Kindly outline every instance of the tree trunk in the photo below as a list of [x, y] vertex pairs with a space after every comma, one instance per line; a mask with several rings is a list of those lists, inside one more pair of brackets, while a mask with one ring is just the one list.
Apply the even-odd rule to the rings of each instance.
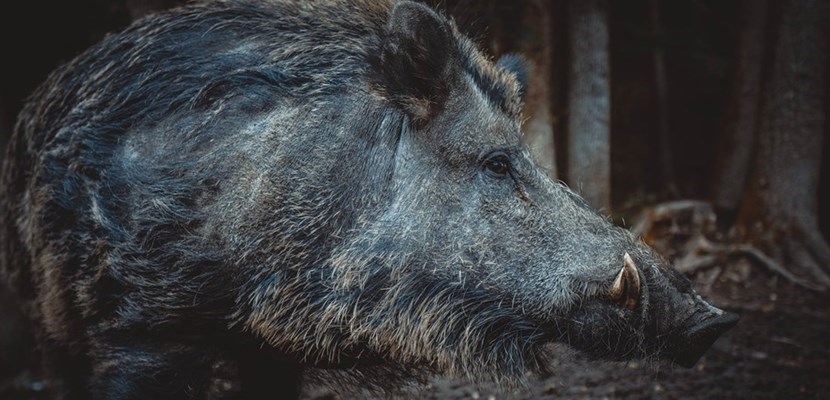
[[650, 0], [650, 13], [653, 36], [655, 40], [655, 46], [652, 54], [654, 70], [654, 86], [656, 94], [656, 106], [655, 111], [658, 121], [657, 127], [658, 131], [659, 176], [663, 191], [667, 191], [673, 197], [678, 195], [675, 173], [671, 129], [670, 131], [669, 114], [668, 81], [663, 47], [665, 42], [663, 25], [660, 12], [659, 0]]
[[610, 210], [610, 85], [609, 40], [607, 17], [608, 3], [604, 0], [573, 0], [568, 3], [569, 37], [570, 47], [568, 113], [568, 156], [568, 182], [595, 208]]
[[747, 240], [778, 261], [793, 274], [787, 278], [807, 286], [826, 289], [830, 286], [830, 248], [819, 231], [817, 218], [819, 181], [826, 107], [828, 34], [830, 4], [822, 0], [789, 0], [775, 3], [770, 15], [780, 19], [772, 43], [771, 64], [766, 72], [756, 146], [751, 175], [738, 217], [737, 229]]
[[731, 93], [724, 115], [723, 135], [718, 147], [718, 157], [713, 192], [713, 204], [718, 210], [733, 213], [737, 210], [744, 192], [757, 130], [762, 82], [762, 68], [765, 58], [765, 29], [767, 17], [767, 0], [744, 0], [741, 5], [742, 27], [738, 45], [736, 65], [733, 74]]
[[552, 2], [548, 0], [528, 0], [522, 3], [522, 30], [528, 33], [523, 38], [521, 46], [522, 53], [527, 57], [531, 64], [524, 114], [529, 117], [524, 126], [525, 140], [539, 165], [547, 171], [552, 178], [557, 176], [554, 146], [554, 135], [552, 109], [553, 34], [552, 29]]

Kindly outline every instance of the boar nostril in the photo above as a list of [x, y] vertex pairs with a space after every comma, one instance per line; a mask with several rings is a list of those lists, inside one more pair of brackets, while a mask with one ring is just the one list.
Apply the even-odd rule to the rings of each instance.
[[697, 362], [715, 341], [724, 333], [733, 327], [739, 321], [739, 316], [735, 314], [724, 312], [724, 313], [697, 323], [682, 334], [676, 350], [672, 356], [672, 360], [681, 366], [688, 368], [694, 366]]
[[638, 270], [633, 260], [628, 253], [624, 253], [624, 264], [620, 271], [617, 275], [609, 294], [609, 298], [621, 306], [628, 309], [635, 309], [639, 303], [640, 297], [640, 282]]

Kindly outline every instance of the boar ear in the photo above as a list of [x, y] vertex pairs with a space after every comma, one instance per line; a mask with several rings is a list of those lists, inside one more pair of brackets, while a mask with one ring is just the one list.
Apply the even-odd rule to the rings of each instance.
[[528, 67], [528, 63], [526, 59], [520, 55], [516, 54], [507, 54], [502, 56], [501, 56], [497, 62], [497, 66], [513, 74], [519, 86], [519, 93], [523, 101], [527, 92], [529, 75]]
[[389, 99], [404, 111], [417, 123], [427, 122], [443, 107], [451, 88], [451, 61], [456, 49], [448, 21], [426, 6], [418, 3], [406, 1], [395, 4], [391, 11], [387, 25], [387, 36], [383, 38], [378, 53], [369, 59], [377, 76], [376, 83]]

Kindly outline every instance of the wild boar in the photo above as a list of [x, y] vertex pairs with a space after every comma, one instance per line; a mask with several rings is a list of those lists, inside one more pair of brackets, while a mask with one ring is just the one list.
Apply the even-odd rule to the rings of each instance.
[[664, 357], [689, 367], [737, 318], [704, 302], [685, 278], [668, 268], [648, 247], [592, 210], [578, 195], [548, 177], [533, 162], [521, 139], [521, 64], [514, 58], [493, 64], [451, 21], [422, 4], [406, 1], [229, 1], [198, 3], [147, 18], [107, 38], [52, 74], [35, 93], [21, 114], [2, 174], [2, 271], [29, 304], [43, 343], [63, 377], [67, 397], [110, 399], [203, 398], [216, 357], [229, 357], [238, 363], [242, 390], [248, 395], [295, 396], [304, 368], [362, 366], [388, 373], [421, 367], [439, 373], [510, 380], [546, 368], [545, 344], [558, 340], [599, 358]]

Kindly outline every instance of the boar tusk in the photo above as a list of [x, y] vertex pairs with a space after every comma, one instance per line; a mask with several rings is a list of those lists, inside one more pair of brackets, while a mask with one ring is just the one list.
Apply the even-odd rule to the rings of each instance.
[[610, 299], [616, 302], [625, 308], [632, 309], [636, 307], [639, 302], [640, 292], [640, 280], [636, 265], [628, 253], [624, 253], [624, 265], [616, 277], [609, 294]]

